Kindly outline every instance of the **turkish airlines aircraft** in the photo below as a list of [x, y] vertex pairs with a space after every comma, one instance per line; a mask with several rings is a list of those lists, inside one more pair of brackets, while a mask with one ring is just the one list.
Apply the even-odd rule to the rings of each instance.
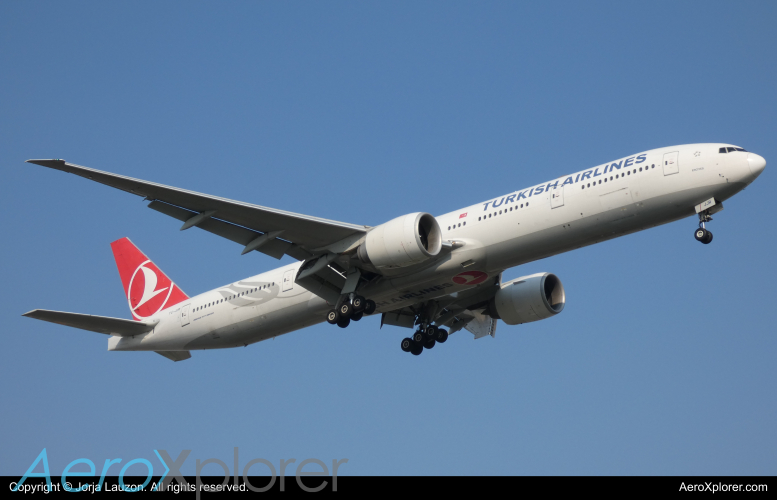
[[704, 245], [712, 242], [712, 233], [705, 228], [712, 215], [723, 209], [723, 202], [749, 185], [766, 167], [763, 157], [728, 144], [694, 144], [651, 150], [568, 175], [436, 217], [426, 213], [411, 213], [374, 227], [332, 221], [221, 198], [91, 169], [59, 160], [32, 160], [28, 162], [67, 172], [149, 199], [148, 207], [184, 222], [181, 231], [195, 226], [244, 246], [242, 253], [257, 251], [279, 259], [286, 254], [299, 261], [190, 298], [125, 237], [111, 244], [133, 320], [37, 309], [24, 316], [110, 335], [107, 349], [121, 351], [154, 351], [174, 361], [190, 358], [190, 350], [244, 346], [325, 321], [344, 327], [366, 315], [381, 312], [383, 323], [416, 330], [401, 342], [401, 349], [416, 355], [447, 340], [448, 335], [465, 328], [477, 338], [495, 334], [497, 318], [510, 326], [545, 319], [562, 312], [566, 298], [561, 280], [551, 273], [539, 273], [502, 283], [502, 272], [508, 268], [698, 214], [699, 224], [693, 236]]

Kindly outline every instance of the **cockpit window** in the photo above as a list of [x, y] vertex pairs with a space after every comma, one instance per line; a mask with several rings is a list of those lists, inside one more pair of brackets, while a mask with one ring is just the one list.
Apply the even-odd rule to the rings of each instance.
[[742, 152], [746, 152], [746, 150], [742, 148], [736, 147], [723, 147], [719, 148], [719, 153], [728, 153], [737, 151]]
[[727, 153], [727, 149], [725, 147], [721, 147], [720, 149], [719, 147], [719, 153]]

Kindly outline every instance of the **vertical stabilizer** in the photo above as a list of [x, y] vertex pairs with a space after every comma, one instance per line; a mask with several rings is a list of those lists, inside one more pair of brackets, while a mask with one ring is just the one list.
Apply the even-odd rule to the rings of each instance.
[[143, 320], [165, 309], [173, 306], [187, 299], [187, 295], [179, 288], [145, 255], [126, 237], [110, 243], [127, 298], [129, 307], [135, 320]]

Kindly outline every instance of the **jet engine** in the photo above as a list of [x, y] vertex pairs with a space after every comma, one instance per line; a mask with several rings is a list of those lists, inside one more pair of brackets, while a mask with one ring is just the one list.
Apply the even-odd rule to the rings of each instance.
[[442, 247], [442, 232], [435, 218], [427, 213], [413, 213], [392, 220], [376, 227], [367, 233], [365, 241], [358, 249], [358, 256], [361, 261], [371, 264], [377, 268], [398, 268], [405, 267], [420, 263], [438, 255]]
[[489, 306], [489, 314], [493, 317], [500, 319], [509, 325], [513, 325], [541, 320], [556, 315], [563, 310], [565, 303], [565, 292], [560, 279], [553, 274], [547, 273], [540, 273], [523, 277], [504, 283], [491, 300]]

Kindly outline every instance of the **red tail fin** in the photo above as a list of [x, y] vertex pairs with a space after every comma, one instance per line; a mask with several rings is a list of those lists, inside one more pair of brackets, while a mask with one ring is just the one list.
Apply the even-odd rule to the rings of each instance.
[[187, 295], [179, 288], [126, 237], [110, 243], [133, 317], [137, 320], [145, 319], [160, 311], [173, 306], [187, 299]]

